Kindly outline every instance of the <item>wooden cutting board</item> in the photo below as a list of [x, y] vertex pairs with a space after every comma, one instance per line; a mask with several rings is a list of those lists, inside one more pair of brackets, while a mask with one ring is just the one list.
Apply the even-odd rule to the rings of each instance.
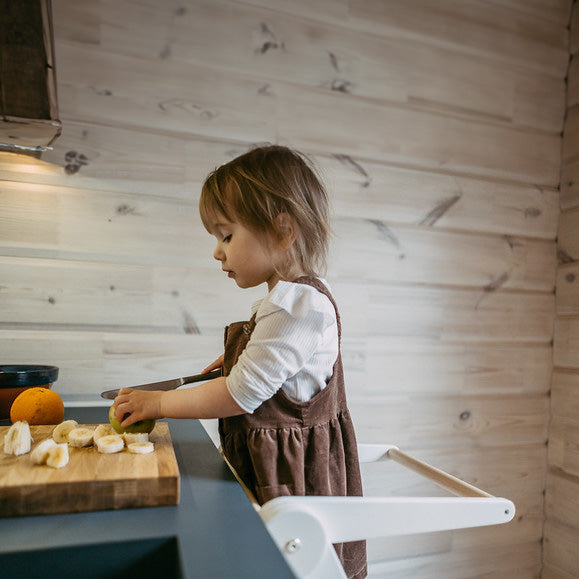
[[[126, 450], [115, 454], [103, 454], [98, 452], [95, 446], [80, 448], [69, 447], [69, 463], [58, 470], [46, 465], [33, 465], [30, 459], [30, 453], [19, 456], [8, 455], [3, 452], [3, 442], [9, 426], [0, 426], [0, 517], [76, 512], [178, 504], [180, 486], [179, 471], [167, 423], [157, 422], [149, 437], [155, 448], [153, 453], [141, 455], [130, 453]], [[53, 425], [30, 426], [33, 439], [32, 450], [41, 441], [52, 436]]]

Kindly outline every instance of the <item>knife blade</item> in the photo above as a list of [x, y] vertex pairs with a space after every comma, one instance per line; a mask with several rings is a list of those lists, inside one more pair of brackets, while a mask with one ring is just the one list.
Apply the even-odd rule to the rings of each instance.
[[[157, 390], [166, 391], [176, 389], [183, 385], [198, 382], [210, 380], [222, 376], [221, 368], [204, 374], [200, 374], [168, 380], [127, 387], [138, 390], [147, 390], [152, 391]], [[121, 388], [101, 392], [101, 397], [108, 399], [115, 399]]]

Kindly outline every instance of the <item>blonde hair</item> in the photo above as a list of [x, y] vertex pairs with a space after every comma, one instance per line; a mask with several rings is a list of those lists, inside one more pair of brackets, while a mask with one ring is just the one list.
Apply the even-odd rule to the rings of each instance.
[[220, 214], [229, 221], [241, 224], [267, 240], [278, 238], [283, 235], [275, 221], [278, 216], [285, 213], [292, 219], [296, 237], [290, 249], [290, 256], [294, 264], [298, 264], [306, 275], [320, 276], [325, 272], [330, 234], [330, 215], [328, 195], [310, 160], [303, 154], [283, 146], [268, 145], [254, 148], [216, 169], [208, 175], [203, 185], [199, 205], [200, 214], [204, 225], [208, 230], [211, 217]]

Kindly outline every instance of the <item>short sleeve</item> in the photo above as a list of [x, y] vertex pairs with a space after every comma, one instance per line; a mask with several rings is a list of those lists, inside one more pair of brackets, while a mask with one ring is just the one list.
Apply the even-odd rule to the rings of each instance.
[[241, 408], [251, 413], [263, 402], [273, 396], [286, 381], [296, 375], [316, 353], [328, 328], [336, 324], [335, 310], [328, 298], [313, 287], [308, 285], [280, 281], [270, 293], [259, 303], [256, 313], [256, 325], [249, 341], [227, 378], [227, 386], [232, 396]]

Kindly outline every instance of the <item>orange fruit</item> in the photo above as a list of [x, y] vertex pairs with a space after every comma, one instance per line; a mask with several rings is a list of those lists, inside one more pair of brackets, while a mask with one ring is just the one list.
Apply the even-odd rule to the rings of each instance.
[[30, 425], [53, 424], [58, 424], [62, 422], [64, 417], [64, 405], [60, 396], [54, 391], [44, 387], [33, 387], [23, 391], [17, 396], [12, 405], [10, 411], [10, 418], [12, 423], [23, 420], [27, 421]]

